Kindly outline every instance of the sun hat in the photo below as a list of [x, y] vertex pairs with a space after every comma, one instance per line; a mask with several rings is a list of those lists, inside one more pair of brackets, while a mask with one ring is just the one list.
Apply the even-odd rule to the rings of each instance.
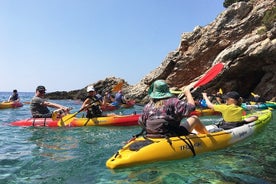
[[148, 91], [149, 96], [153, 99], [159, 99], [168, 98], [173, 96], [172, 92], [171, 94], [169, 88], [167, 84], [164, 80], [157, 80], [152, 84], [151, 85]]
[[46, 91], [46, 88], [44, 86], [40, 85], [41, 86], [37, 86], [36, 91]]
[[87, 92], [94, 91], [95, 91], [94, 87], [92, 86], [88, 86], [87, 88]]
[[234, 91], [229, 91], [231, 92], [225, 93], [227, 94], [222, 97], [226, 99], [228, 98], [231, 98], [237, 100], [237, 102], [240, 98], [240, 96], [238, 92]]

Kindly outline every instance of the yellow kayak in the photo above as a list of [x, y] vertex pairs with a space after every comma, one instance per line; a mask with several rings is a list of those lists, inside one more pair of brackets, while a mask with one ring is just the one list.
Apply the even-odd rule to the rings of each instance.
[[[183, 136], [179, 137], [172, 137], [168, 139], [162, 138], [149, 138], [139, 137], [132, 141], [127, 144], [116, 153], [110, 158], [106, 161], [106, 166], [111, 169], [134, 166], [134, 165], [151, 163], [153, 162], [173, 160], [187, 158], [199, 154], [203, 153], [217, 150], [225, 148], [233, 144], [243, 140], [257, 132], [272, 119], [272, 112], [269, 110], [264, 110], [262, 111], [258, 111], [252, 114], [258, 116], [258, 120], [229, 130], [218, 130], [218, 132], [211, 133], [207, 134]], [[207, 128], [209, 130], [214, 129], [215, 125], [208, 125]]]
[[24, 105], [20, 102], [1, 102], [0, 105], [0, 109], [15, 108], [21, 107]]

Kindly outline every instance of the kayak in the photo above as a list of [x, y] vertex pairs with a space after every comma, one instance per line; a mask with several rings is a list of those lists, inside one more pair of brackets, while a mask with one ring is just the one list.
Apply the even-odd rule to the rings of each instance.
[[[98, 117], [90, 119], [86, 118], [73, 118], [69, 120], [70, 123], [65, 126], [71, 127], [92, 126], [128, 126], [137, 125], [138, 123], [139, 114], [135, 114], [131, 115], [115, 115], [103, 117]], [[56, 127], [60, 126], [58, 124], [59, 120], [53, 120], [50, 118], [27, 118], [29, 119], [21, 120], [10, 123], [10, 125], [15, 126], [33, 126], [37, 127], [41, 126], [52, 127]]]
[[246, 103], [242, 103], [241, 107], [246, 110], [262, 109], [267, 109], [269, 108], [276, 109], [276, 102], [267, 101], [264, 103], [258, 103], [252, 102]]
[[23, 105], [23, 103], [19, 102], [15, 102], [17, 101], [13, 102], [1, 102], [0, 105], [0, 109], [15, 108], [22, 107]]
[[[99, 117], [90, 119], [86, 118], [72, 118], [67, 126], [71, 127], [90, 126], [131, 126], [138, 125], [138, 121], [140, 114], [134, 114], [130, 115], [114, 115], [103, 117]], [[59, 126], [58, 122], [60, 121], [58, 120], [54, 120], [51, 118], [30, 118], [26, 119], [17, 121], [11, 123], [12, 126], [40, 126], [53, 127], [57, 127]], [[190, 114], [193, 115], [203, 116], [212, 115], [219, 115], [219, 112], [214, 111], [211, 109], [202, 109], [204, 110], [197, 109]]]
[[269, 109], [270, 108], [276, 109], [276, 102], [268, 101], [266, 101], [266, 105]]
[[103, 111], [111, 111], [116, 110], [122, 108], [130, 108], [134, 106], [135, 104], [135, 100], [132, 100], [128, 101], [124, 104], [119, 105], [119, 106], [112, 105], [110, 104], [106, 105], [102, 105], [101, 108]]
[[267, 105], [265, 103], [259, 104], [252, 104], [242, 103], [241, 107], [245, 110], [249, 110], [260, 109], [268, 109]]
[[268, 123], [272, 118], [272, 112], [269, 110], [263, 110], [250, 114], [258, 116], [258, 120], [229, 130], [222, 130], [218, 129], [215, 125], [210, 125], [206, 126], [209, 131], [214, 133], [196, 135], [198, 134], [191, 134], [187, 136], [174, 137], [168, 138], [146, 138], [141, 136], [129, 142], [115, 154], [110, 158], [106, 162], [107, 168], [113, 169], [134, 166], [134, 165], [145, 164], [161, 161], [166, 161], [173, 160], [182, 159], [194, 156], [203, 153], [217, 150], [222, 149], [241, 141], [256, 133]]

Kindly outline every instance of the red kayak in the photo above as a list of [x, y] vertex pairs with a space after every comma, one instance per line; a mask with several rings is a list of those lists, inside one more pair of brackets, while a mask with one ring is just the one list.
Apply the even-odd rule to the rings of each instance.
[[[129, 126], [138, 125], [138, 119], [140, 115], [139, 114], [135, 114], [133, 115], [115, 115], [103, 117], [99, 117], [90, 119], [86, 118], [72, 118], [66, 126], [70, 127], [91, 126]], [[53, 127], [57, 127], [59, 126], [58, 122], [60, 121], [58, 120], [53, 120], [50, 118], [30, 118], [28, 119], [16, 121], [11, 123], [12, 126], [35, 126], [39, 127], [40, 126]]]

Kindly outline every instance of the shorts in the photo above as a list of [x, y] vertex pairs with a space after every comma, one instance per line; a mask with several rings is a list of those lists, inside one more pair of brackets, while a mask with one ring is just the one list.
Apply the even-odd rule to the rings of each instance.
[[236, 122], [229, 122], [221, 121], [223, 122], [219, 122], [219, 124], [217, 124], [218, 127], [223, 129], [226, 130], [227, 130], [241, 126], [247, 123], [246, 121]]

